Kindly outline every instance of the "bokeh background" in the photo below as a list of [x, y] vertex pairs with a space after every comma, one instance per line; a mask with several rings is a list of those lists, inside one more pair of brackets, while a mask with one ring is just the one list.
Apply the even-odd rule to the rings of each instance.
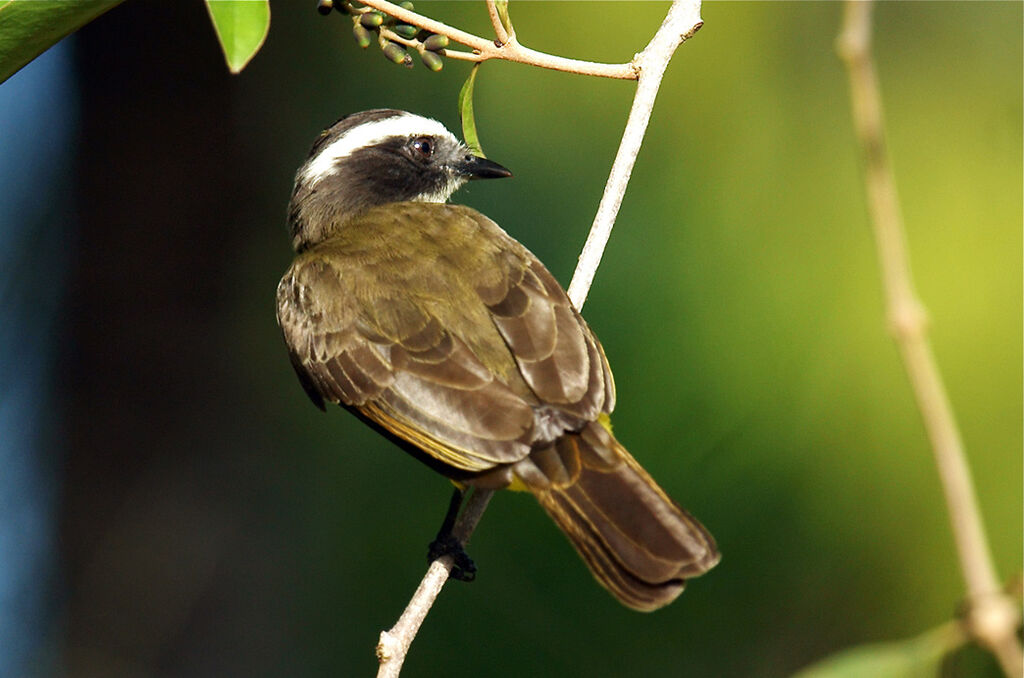
[[[0, 87], [0, 618], [0, 676], [371, 676], [377, 633], [394, 622], [425, 569], [425, 556], [451, 487], [338, 409], [322, 414], [307, 401], [292, 372], [274, 321], [274, 287], [291, 258], [284, 220], [293, 174], [318, 132], [342, 114], [374, 107], [409, 108], [458, 128], [456, 97], [469, 66], [451, 61], [440, 74], [392, 66], [375, 50], [359, 51], [342, 16], [319, 17], [312, 2], [273, 2], [269, 41], [241, 76], [228, 76], [201, 2], [132, 1], [112, 10]], [[705, 4], [703, 29], [679, 51], [668, 71], [618, 223], [585, 309], [618, 375], [617, 434], [666, 489], [714, 531], [725, 558], [669, 608], [647, 616], [622, 609], [592, 581], [570, 547], [528, 496], [501, 493], [493, 502], [470, 546], [482, 572], [474, 584], [448, 586], [413, 646], [404, 676], [784, 676], [845, 646], [914, 635], [953, 617], [964, 591], [934, 465], [896, 350], [887, 334], [843, 71], [833, 49], [842, 8], [836, 3]], [[876, 9], [876, 47], [891, 146], [916, 278], [932, 319], [931, 336], [961, 426], [1000, 575], [1018, 577], [1022, 566], [1022, 7], [1020, 3], [881, 3]], [[534, 251], [566, 285], [595, 211], [635, 85], [489, 62], [478, 75], [475, 112], [487, 155], [513, 169], [514, 180], [472, 184], [456, 196], [495, 219]], [[664, 2], [514, 2], [511, 12], [522, 41], [538, 49], [595, 60], [626, 61], [647, 42], [668, 9]], [[490, 27], [482, 3], [417, 3], [433, 16], [486, 36]], [[981, 652], [965, 651], [947, 661], [947, 676], [998, 675]]]

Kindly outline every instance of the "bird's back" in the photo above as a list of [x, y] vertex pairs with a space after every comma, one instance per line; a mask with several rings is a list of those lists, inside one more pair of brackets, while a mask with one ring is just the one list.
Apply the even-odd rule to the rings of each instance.
[[400, 203], [368, 211], [297, 257], [278, 288], [278, 318], [301, 379], [315, 401], [327, 400], [358, 408], [360, 413], [460, 471], [480, 471], [521, 460], [531, 449], [612, 409], [613, 381], [599, 345], [558, 284], [536, 258], [489, 219], [468, 207], [429, 203]]

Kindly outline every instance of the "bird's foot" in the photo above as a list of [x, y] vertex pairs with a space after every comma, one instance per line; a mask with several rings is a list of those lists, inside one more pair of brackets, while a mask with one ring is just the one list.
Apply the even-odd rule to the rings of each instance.
[[474, 562], [465, 551], [463, 546], [454, 535], [449, 532], [438, 534], [437, 538], [428, 545], [428, 563], [448, 555], [452, 556], [453, 564], [449, 577], [466, 583], [475, 579], [477, 569]]
[[465, 494], [461, 489], [456, 488], [451, 498], [447, 512], [441, 527], [435, 539], [428, 545], [428, 563], [450, 554], [453, 560], [453, 566], [449, 574], [450, 578], [467, 582], [475, 579], [477, 569], [475, 564], [465, 551], [462, 543], [453, 534], [454, 526]]

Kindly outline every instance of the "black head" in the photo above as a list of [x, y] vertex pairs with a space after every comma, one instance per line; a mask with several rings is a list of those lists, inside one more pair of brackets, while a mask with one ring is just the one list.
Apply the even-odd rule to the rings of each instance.
[[402, 201], [446, 202], [452, 193], [468, 180], [476, 178], [495, 178], [512, 176], [507, 169], [486, 159], [474, 155], [440, 123], [434, 120], [394, 109], [381, 109], [357, 113], [343, 118], [321, 134], [297, 174], [289, 214], [294, 246], [300, 250], [323, 239], [354, 216], [374, 206]]

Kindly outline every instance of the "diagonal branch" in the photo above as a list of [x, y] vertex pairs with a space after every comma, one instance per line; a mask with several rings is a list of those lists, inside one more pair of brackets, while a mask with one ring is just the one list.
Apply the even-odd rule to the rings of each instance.
[[[398, 621], [390, 630], [381, 632], [376, 651], [379, 663], [378, 678], [398, 678], [410, 646], [426, 616], [451, 573], [454, 563], [453, 555], [446, 555], [432, 562]], [[451, 533], [465, 546], [494, 494], [494, 490], [474, 490], [468, 499]]]
[[671, 58], [678, 46], [695, 34], [702, 25], [699, 0], [686, 1], [676, 0], [672, 5], [661, 27], [644, 50], [636, 55], [632, 63], [639, 75], [637, 89], [622, 138], [593, 223], [568, 290], [569, 297], [578, 310], [582, 309], [623, 199], [628, 182], [642, 143], [664, 73]]
[[[623, 65], [639, 80], [634, 100], [617, 154], [596, 216], [568, 291], [570, 300], [578, 308], [582, 307], [602, 256], [624, 194], [647, 127], [664, 72], [677, 47], [696, 33], [703, 23], [700, 17], [701, 0], [674, 0], [664, 21], [645, 49], [629, 64]], [[433, 562], [396, 625], [389, 630], [381, 633], [377, 649], [379, 664], [378, 678], [397, 678], [412, 641], [449, 575], [453, 565], [450, 555]], [[473, 490], [456, 524], [454, 533], [463, 545], [467, 542], [493, 494], [493, 490]], [[451, 34], [413, 20], [413, 13], [381, 0], [363, 0], [363, 4], [379, 9], [402, 20], [462, 42]], [[513, 33], [506, 44], [493, 49], [506, 49], [517, 44]], [[391, 7], [403, 13], [392, 12]]]
[[1007, 677], [1021, 676], [1022, 656], [1016, 632], [1020, 619], [1016, 604], [1000, 590], [963, 445], [951, 406], [926, 333], [927, 315], [914, 287], [895, 182], [887, 155], [880, 93], [871, 51], [871, 3], [860, 0], [847, 0], [843, 26], [836, 45], [848, 69], [855, 127], [862, 149], [867, 194], [881, 267], [890, 329], [900, 350], [932, 447], [941, 480], [968, 595], [967, 628], [974, 637], [997, 656]]

